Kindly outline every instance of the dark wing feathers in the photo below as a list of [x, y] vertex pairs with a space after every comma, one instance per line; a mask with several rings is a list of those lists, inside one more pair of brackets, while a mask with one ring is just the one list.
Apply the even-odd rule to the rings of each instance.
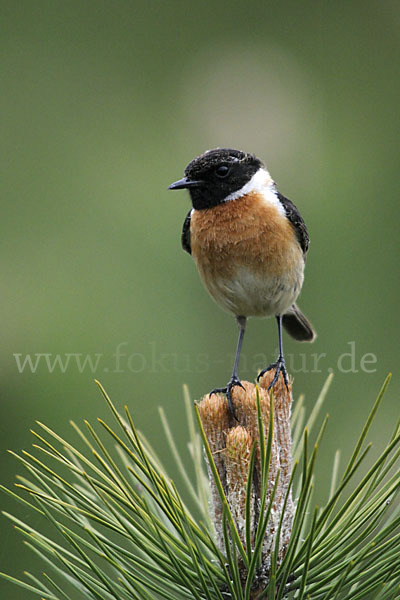
[[278, 192], [277, 191], [278, 198], [285, 210], [287, 217], [291, 223], [294, 229], [299, 243], [303, 251], [304, 255], [307, 253], [309, 246], [310, 241], [307, 229], [304, 221], [298, 211], [297, 207], [288, 199]]
[[191, 212], [190, 210], [185, 219], [183, 226], [181, 239], [182, 247], [185, 251], [191, 254], [191, 247], [190, 232]]

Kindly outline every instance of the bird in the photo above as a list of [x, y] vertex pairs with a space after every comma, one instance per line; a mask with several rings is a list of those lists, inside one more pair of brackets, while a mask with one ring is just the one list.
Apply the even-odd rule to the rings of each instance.
[[248, 317], [275, 317], [277, 322], [279, 354], [277, 360], [266, 367], [257, 375], [257, 382], [267, 371], [276, 370], [268, 387], [268, 391], [274, 386], [281, 373], [288, 390], [288, 377], [283, 350], [282, 327], [296, 340], [310, 342], [315, 339], [316, 334], [311, 324], [295, 303], [303, 285], [305, 263], [310, 241], [306, 225], [295, 205], [279, 192], [276, 185], [263, 162], [253, 154], [230, 148], [216, 148], [205, 152], [192, 160], [186, 167], [183, 178], [171, 184], [169, 190], [188, 190], [192, 206], [184, 221], [181, 238], [182, 248], [193, 257], [204, 285], [211, 296], [223, 309], [235, 316], [239, 329], [239, 333], [232, 375], [226, 386], [213, 389], [209, 394], [220, 393], [225, 394], [230, 412], [234, 415], [232, 392], [235, 386], [244, 387], [238, 375], [239, 361]]

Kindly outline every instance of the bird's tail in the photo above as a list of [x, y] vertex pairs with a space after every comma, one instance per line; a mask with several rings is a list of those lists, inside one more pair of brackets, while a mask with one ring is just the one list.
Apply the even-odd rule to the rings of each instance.
[[287, 332], [297, 341], [303, 341], [312, 342], [316, 337], [316, 333], [311, 324], [295, 303], [287, 313], [282, 316], [282, 323]]

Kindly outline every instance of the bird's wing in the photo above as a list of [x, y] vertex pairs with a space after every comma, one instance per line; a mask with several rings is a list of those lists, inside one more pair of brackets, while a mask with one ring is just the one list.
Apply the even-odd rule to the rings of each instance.
[[184, 222], [183, 226], [181, 239], [182, 247], [185, 251], [191, 254], [190, 228], [192, 209], [187, 215]]
[[293, 227], [295, 231], [297, 239], [303, 251], [304, 255], [307, 253], [309, 246], [310, 242], [308, 233], [307, 228], [304, 221], [301, 216], [296, 206], [288, 199], [278, 192], [278, 198], [285, 210], [286, 215]]

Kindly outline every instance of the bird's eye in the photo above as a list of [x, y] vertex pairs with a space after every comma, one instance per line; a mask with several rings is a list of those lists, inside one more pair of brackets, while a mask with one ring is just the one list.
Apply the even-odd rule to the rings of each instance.
[[217, 177], [222, 178], [226, 177], [228, 174], [230, 170], [228, 166], [226, 165], [220, 165], [220, 166], [216, 168], [215, 172], [217, 176]]

